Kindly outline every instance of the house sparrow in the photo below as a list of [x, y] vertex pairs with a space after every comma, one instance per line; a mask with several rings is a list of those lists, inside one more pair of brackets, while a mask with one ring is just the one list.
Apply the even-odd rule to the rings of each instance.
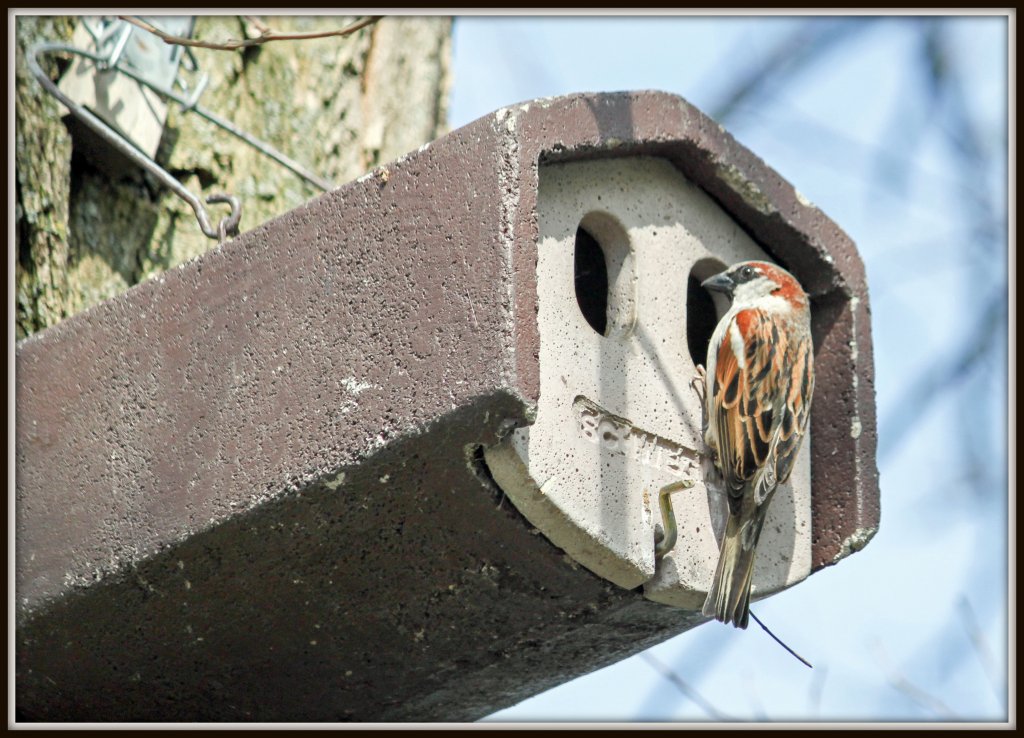
[[814, 382], [812, 340], [808, 297], [796, 279], [782, 268], [762, 261], [741, 262], [701, 283], [705, 289], [726, 293], [732, 300], [731, 308], [717, 325], [709, 345], [705, 378], [706, 417], [705, 440], [714, 455], [715, 467], [722, 473], [728, 501], [728, 519], [713, 582], [702, 609], [704, 614], [740, 628], [748, 626], [750, 592], [757, 544], [776, 485], [788, 480], [807, 427]]

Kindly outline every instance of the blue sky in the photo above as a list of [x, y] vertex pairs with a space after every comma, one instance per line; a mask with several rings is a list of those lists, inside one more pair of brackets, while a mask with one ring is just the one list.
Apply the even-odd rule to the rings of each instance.
[[[1005, 302], [996, 341], [969, 372], [949, 375], [925, 393], [916, 392], [976, 336], [987, 303], [1007, 293], [1007, 60], [1010, 20], [999, 15], [952, 18], [942, 26], [943, 51], [961, 98], [931, 97], [920, 65], [924, 18], [844, 19], [860, 29], [807, 69], [792, 75], [737, 110], [724, 124], [734, 136], [777, 170], [852, 236], [867, 267], [872, 313], [880, 439], [882, 522], [878, 535], [862, 552], [755, 606], [757, 614], [816, 667], [811, 671], [796, 662], [754, 625], [745, 632], [709, 623], [606, 669], [585, 676], [492, 716], [493, 720], [707, 720], [716, 713], [744, 720], [1005, 720], [1007, 716], [1008, 593], [1007, 363]], [[794, 30], [836, 23], [835, 18], [673, 17], [458, 17], [454, 27], [454, 75], [448, 120], [452, 129], [515, 101], [574, 92], [657, 89], [679, 94], [708, 113], [721, 103], [723, 92]], [[980, 163], [968, 171], [955, 126], [959, 109], [968, 111], [977, 136]], [[659, 663], [687, 682], [704, 701], [690, 700], [661, 675]], [[979, 226], [979, 211], [989, 207], [994, 233]]]

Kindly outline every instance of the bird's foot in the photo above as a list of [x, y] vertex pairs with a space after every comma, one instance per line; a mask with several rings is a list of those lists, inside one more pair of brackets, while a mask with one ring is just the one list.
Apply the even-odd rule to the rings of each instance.
[[702, 428], [702, 439], [706, 433], [708, 428], [708, 417], [706, 403], [706, 368], [702, 365], [697, 365], [696, 368], [697, 375], [691, 380], [691, 386], [696, 393], [701, 406]]

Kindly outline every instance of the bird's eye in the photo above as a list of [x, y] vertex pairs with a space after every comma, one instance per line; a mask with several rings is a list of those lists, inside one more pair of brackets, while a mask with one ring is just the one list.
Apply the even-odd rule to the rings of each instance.
[[740, 277], [746, 280], [751, 279], [755, 273], [753, 268], [749, 266], [743, 266], [740, 271]]

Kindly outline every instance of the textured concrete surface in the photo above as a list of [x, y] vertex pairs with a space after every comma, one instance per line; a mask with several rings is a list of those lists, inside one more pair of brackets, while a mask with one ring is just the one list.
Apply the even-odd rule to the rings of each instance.
[[480, 451], [534, 420], [541, 385], [537, 317], [537, 200], [540, 164], [635, 155], [663, 157], [725, 210], [761, 248], [796, 274], [812, 293], [818, 376], [812, 430], [812, 566], [827, 566], [867, 543], [879, 523], [873, 384], [866, 284], [856, 250], [841, 230], [711, 121], [677, 97], [656, 92], [550, 99], [499, 111], [249, 232], [222, 247], [18, 344], [16, 356], [16, 701], [19, 718], [32, 720], [471, 720], [647, 647], [702, 621], [692, 613], [647, 601], [640, 591], [619, 588], [579, 566], [526, 521], [492, 481]]
[[[687, 291], [694, 269], [706, 277], [739, 260], [770, 258], [717, 205], [663, 158], [634, 157], [546, 165], [539, 170], [538, 321], [540, 336], [540, 395], [536, 423], [513, 432], [505, 442], [487, 451], [488, 467], [515, 504], [549, 539], [595, 573], [627, 589], [645, 585], [648, 595], [668, 604], [699, 610], [714, 572], [724, 520], [713, 521], [711, 513], [725, 510], [725, 498], [706, 487], [698, 453], [703, 450], [700, 403], [689, 384], [704, 356], [690, 357], [687, 342]], [[802, 453], [793, 482], [782, 487], [773, 503], [759, 549], [754, 581], [756, 595], [771, 593], [805, 578], [810, 570], [810, 454]], [[579, 228], [594, 236], [605, 256], [609, 297], [603, 334], [589, 324], [579, 301], [580, 279], [575, 279]], [[680, 534], [674, 549], [655, 568], [655, 527], [662, 525], [658, 502], [659, 488], [677, 479], [692, 479], [697, 486], [673, 496]]]
[[[866, 545], [877, 530], [880, 514], [876, 461], [877, 431], [869, 300], [864, 268], [851, 238], [782, 177], [710, 119], [678, 97], [655, 91], [594, 96], [586, 95], [527, 102], [496, 113], [518, 150], [517, 161], [545, 163], [636, 155], [662, 156], [709, 196], [776, 261], [796, 275], [811, 296], [816, 368], [815, 407], [811, 420], [812, 530], [812, 572], [837, 562]], [[524, 187], [519, 194], [519, 212], [535, 213], [536, 187]], [[536, 182], [537, 167], [529, 166], [530, 182]]]

